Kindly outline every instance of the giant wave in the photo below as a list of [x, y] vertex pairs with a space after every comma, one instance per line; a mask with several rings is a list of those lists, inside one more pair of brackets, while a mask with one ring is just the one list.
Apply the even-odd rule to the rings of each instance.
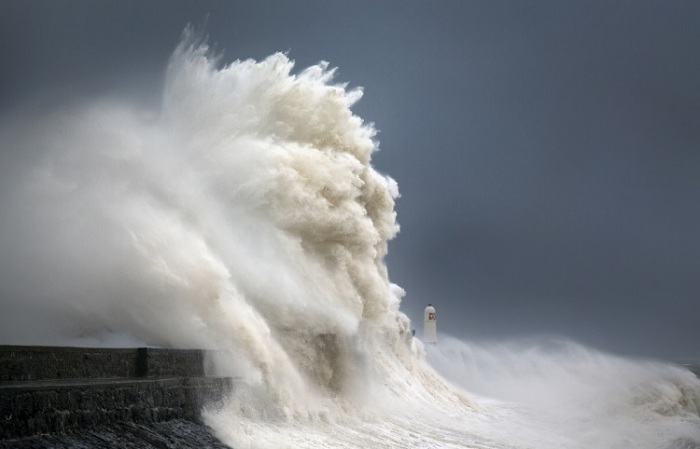
[[107, 344], [140, 343], [159, 346], [216, 348], [218, 373], [240, 378], [224, 409], [207, 411], [207, 420], [221, 438], [237, 448], [329, 447], [538, 448], [700, 448], [700, 381], [689, 372], [673, 366], [609, 356], [571, 343], [487, 345], [444, 338], [439, 347], [426, 348], [411, 335], [410, 321], [399, 309], [403, 290], [390, 282], [384, 261], [388, 242], [398, 231], [394, 206], [398, 185], [371, 167], [371, 154], [378, 149], [374, 129], [350, 111], [363, 92], [334, 82], [334, 72], [325, 62], [295, 73], [293, 62], [284, 54], [223, 65], [189, 30], [169, 61], [161, 106], [153, 111], [124, 99], [107, 98], [3, 121], [0, 143], [18, 153], [32, 153], [31, 161], [17, 165], [11, 188], [2, 197], [2, 279], [7, 311], [0, 319], [4, 339], [11, 335], [22, 343], [70, 342]]

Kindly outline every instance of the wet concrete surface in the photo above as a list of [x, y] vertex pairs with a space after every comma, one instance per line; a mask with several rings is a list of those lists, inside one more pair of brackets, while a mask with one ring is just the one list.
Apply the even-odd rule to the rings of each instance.
[[0, 440], [0, 449], [100, 449], [227, 449], [231, 448], [215, 437], [211, 429], [206, 425], [184, 420], [172, 420], [164, 422], [144, 423], [118, 422], [108, 426], [95, 429], [64, 434], [55, 434], [39, 435], [16, 439]]

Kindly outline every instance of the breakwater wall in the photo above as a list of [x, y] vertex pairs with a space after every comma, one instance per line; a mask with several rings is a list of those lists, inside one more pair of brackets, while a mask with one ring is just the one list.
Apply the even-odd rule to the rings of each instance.
[[153, 348], [114, 349], [94, 348], [0, 346], [0, 439], [14, 439], [44, 434], [67, 433], [88, 430], [111, 425], [118, 422], [147, 423], [181, 419], [198, 422], [203, 407], [218, 405], [233, 386], [231, 378], [206, 377], [206, 353], [200, 350], [176, 350]]
[[205, 375], [205, 355], [203, 350], [180, 350], [156, 348], [91, 348], [28, 346], [0, 346], [0, 382], [15, 381], [33, 381], [65, 379], [127, 378], [146, 377], [197, 377]]

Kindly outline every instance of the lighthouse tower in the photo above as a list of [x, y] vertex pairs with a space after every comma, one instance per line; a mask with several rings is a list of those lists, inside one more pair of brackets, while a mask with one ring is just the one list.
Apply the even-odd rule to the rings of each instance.
[[436, 313], [434, 307], [430, 304], [424, 309], [424, 317], [423, 340], [424, 343], [437, 344], [436, 318]]

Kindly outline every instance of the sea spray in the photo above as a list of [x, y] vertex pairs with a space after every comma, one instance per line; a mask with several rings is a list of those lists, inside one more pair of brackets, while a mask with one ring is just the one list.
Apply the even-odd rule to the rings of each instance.
[[[280, 53], [260, 61], [237, 61], [224, 66], [188, 31], [169, 62], [161, 106], [149, 109], [127, 99], [105, 98], [81, 102], [55, 111], [39, 111], [3, 121], [0, 144], [18, 157], [2, 173], [12, 175], [2, 199], [0, 246], [4, 308], [0, 323], [5, 342], [34, 343], [130, 342], [169, 347], [203, 347], [217, 350], [217, 373], [239, 378], [223, 409], [206, 411], [207, 422], [234, 447], [397, 447], [546, 448], [619, 447], [631, 441], [643, 449], [696, 442], [698, 383], [686, 373], [664, 366], [650, 371], [645, 365], [584, 350], [514, 359], [501, 351], [458, 342], [427, 349], [428, 360], [452, 378], [456, 386], [439, 376], [425, 360], [425, 348], [411, 336], [409, 319], [398, 309], [403, 290], [390, 282], [384, 261], [388, 241], [398, 232], [393, 204], [399, 192], [394, 181], [371, 168], [371, 154], [378, 149], [374, 129], [350, 111], [363, 92], [333, 82], [334, 72], [325, 62], [295, 73], [292, 60]], [[590, 359], [617, 367], [608, 375], [594, 378], [603, 388], [585, 390], [616, 394], [576, 395], [578, 385], [590, 382], [589, 371], [578, 369]], [[550, 384], [561, 385], [561, 398], [581, 399], [585, 411], [578, 413], [565, 402], [544, 405]], [[616, 433], [585, 410], [602, 410], [632, 425]], [[647, 440], [629, 433], [643, 424], [664, 432]], [[648, 381], [629, 394], [624, 380], [641, 375]], [[580, 426], [560, 425], [557, 407]], [[541, 394], [545, 399], [528, 403], [525, 394]], [[488, 379], [474, 372], [492, 366]], [[472, 398], [465, 390], [497, 398]], [[535, 367], [536, 376], [528, 375], [528, 363]], [[481, 354], [472, 364], [468, 352]]]
[[[120, 334], [149, 345], [210, 348], [230, 353], [229, 374], [240, 377], [257, 396], [243, 408], [257, 414], [256, 405], [265, 403], [264, 414], [296, 418], [330, 413], [338, 400], [344, 407], [384, 393], [396, 398], [404, 394], [404, 381], [421, 372], [417, 385], [450, 389], [418, 356], [418, 343], [412, 339], [408, 318], [398, 310], [403, 290], [389, 282], [384, 260], [388, 242], [398, 231], [394, 211], [397, 183], [373, 169], [369, 161], [377, 146], [374, 129], [349, 110], [363, 92], [333, 82], [334, 71], [324, 62], [293, 74], [293, 62], [280, 53], [259, 62], [247, 60], [221, 67], [206, 47], [187, 34], [169, 61], [161, 109], [149, 112], [127, 102], [105, 98], [70, 109], [32, 117], [33, 124], [15, 142], [23, 152], [42, 150], [5, 202], [12, 213], [4, 221], [3, 248], [14, 257], [14, 268], [3, 284], [14, 284], [22, 301], [12, 305], [16, 312], [40, 320], [70, 341]], [[468, 404], [466, 397], [458, 394], [460, 403]]]
[[548, 338], [493, 342], [466, 342], [444, 335], [438, 347], [428, 347], [427, 359], [444, 376], [474, 394], [514, 404], [536, 417], [530, 424], [550, 434], [557, 433], [574, 436], [580, 447], [614, 448], [633, 447], [639, 448], [700, 447], [700, 380], [685, 368], [651, 360], [625, 358], [597, 351], [567, 340]]

